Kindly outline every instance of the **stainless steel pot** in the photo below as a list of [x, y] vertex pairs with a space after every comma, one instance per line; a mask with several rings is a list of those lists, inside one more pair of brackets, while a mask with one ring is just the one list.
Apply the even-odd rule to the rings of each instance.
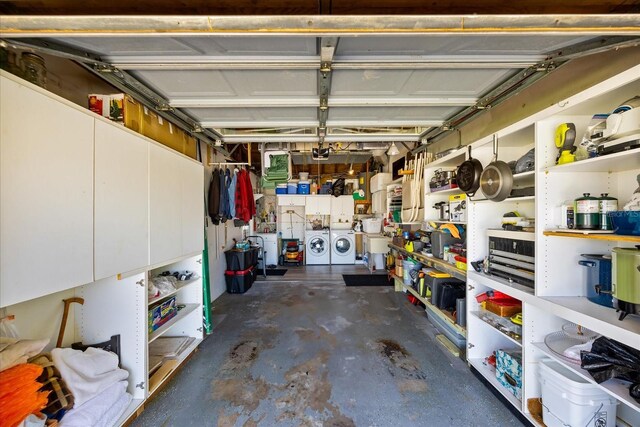
[[513, 187], [513, 175], [511, 169], [507, 163], [497, 159], [498, 153], [498, 143], [497, 138], [494, 134], [493, 146], [494, 150], [494, 157], [493, 162], [486, 166], [482, 172], [480, 179], [480, 187], [484, 195], [490, 200], [498, 202], [505, 200], [510, 194]]

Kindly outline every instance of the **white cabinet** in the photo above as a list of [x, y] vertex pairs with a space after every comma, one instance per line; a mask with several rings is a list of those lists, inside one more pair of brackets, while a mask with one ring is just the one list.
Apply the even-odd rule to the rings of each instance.
[[386, 214], [387, 204], [387, 191], [378, 191], [373, 193], [372, 194], [372, 214]]
[[176, 160], [176, 155], [168, 150], [152, 143], [149, 148], [149, 184], [150, 191], [149, 195], [150, 223], [150, 264], [154, 265], [180, 257], [182, 250], [182, 218], [181, 193], [182, 189], [180, 164]]
[[204, 247], [204, 173], [203, 166], [199, 163], [176, 154], [176, 161], [180, 162], [181, 174], [181, 186], [182, 200], [181, 204], [182, 232], [182, 255], [187, 255], [202, 251]]
[[355, 204], [354, 200], [352, 196], [348, 195], [349, 196], [330, 197], [331, 200], [330, 205], [331, 205], [330, 212], [332, 216], [332, 222], [333, 220], [333, 216], [340, 217], [349, 217], [350, 220], [353, 217]]
[[149, 153], [149, 163], [150, 255], [150, 264], [154, 265], [175, 259], [203, 249], [204, 217], [204, 204], [203, 169], [202, 165], [185, 158], [171, 150], [155, 144], [150, 144]]
[[64, 102], [54, 99], [28, 83], [20, 84], [15, 78], [9, 79], [4, 72], [0, 79], [0, 120], [1, 124], [0, 145], [0, 192], [1, 196], [0, 227], [0, 305], [5, 306], [93, 281], [93, 143], [94, 119], [89, 114], [66, 106]]
[[266, 234], [257, 234], [262, 237], [264, 241], [265, 261], [267, 266], [270, 265], [278, 265], [278, 258], [277, 241], [278, 243], [277, 235], [273, 233]]
[[149, 209], [148, 194], [149, 190], [148, 171], [149, 141], [126, 130], [96, 119], [95, 136], [95, 273], [95, 281], [104, 278], [143, 267], [149, 265]]
[[280, 195], [276, 197], [278, 201], [278, 206], [305, 206], [306, 202], [306, 196], [300, 195], [301, 196], [295, 195]]
[[331, 196], [319, 195], [311, 195], [306, 197], [305, 211], [306, 215], [329, 215], [331, 212]]

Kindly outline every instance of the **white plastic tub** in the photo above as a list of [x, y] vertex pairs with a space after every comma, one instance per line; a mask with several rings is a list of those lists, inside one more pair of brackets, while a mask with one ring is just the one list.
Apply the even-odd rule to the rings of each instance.
[[366, 233], [376, 234], [381, 232], [382, 219], [378, 218], [367, 218], [369, 219], [364, 219], [362, 220], [363, 226], [363, 231]]
[[567, 426], [586, 427], [615, 427], [617, 400], [606, 393], [598, 386], [587, 381], [559, 363], [550, 359], [540, 361], [540, 376], [543, 411], [543, 421], [547, 427], [563, 427]]

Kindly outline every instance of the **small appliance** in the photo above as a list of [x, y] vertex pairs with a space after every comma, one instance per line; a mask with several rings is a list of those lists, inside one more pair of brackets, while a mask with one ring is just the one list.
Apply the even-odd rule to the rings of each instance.
[[629, 314], [640, 314], [640, 244], [635, 248], [623, 248], [619, 247], [613, 248], [612, 255], [612, 295], [614, 299], [616, 308], [621, 312], [620, 317], [621, 321]]

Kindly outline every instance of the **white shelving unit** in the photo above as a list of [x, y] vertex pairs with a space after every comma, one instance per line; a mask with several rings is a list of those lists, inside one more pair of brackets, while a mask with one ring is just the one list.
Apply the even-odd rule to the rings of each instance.
[[[129, 372], [127, 390], [134, 398], [115, 425], [121, 426], [142, 409], [149, 396], [148, 343], [162, 335], [195, 337], [194, 343], [177, 359], [177, 367], [194, 351], [203, 339], [202, 314], [202, 278], [180, 283], [176, 291], [161, 298], [148, 300], [148, 279], [166, 270], [192, 271], [201, 276], [204, 220], [204, 170], [202, 164], [0, 69], [0, 85], [2, 89], [3, 136], [0, 157], [12, 158], [11, 168], [2, 168], [2, 236], [14, 244], [1, 254], [0, 306], [8, 315], [14, 314], [23, 339], [50, 339], [49, 351], [55, 343], [64, 298], [83, 297], [84, 304], [72, 304], [62, 346], [78, 342], [89, 345], [106, 341], [120, 334], [120, 366]], [[148, 331], [148, 307], [172, 296], [185, 307], [173, 319], [151, 335]], [[23, 210], [48, 213], [35, 224]], [[5, 191], [11, 182], [21, 182], [22, 186]]]
[[[504, 213], [516, 210], [523, 216], [535, 218], [535, 284], [533, 288], [473, 270], [469, 264], [467, 279], [467, 361], [528, 419], [532, 420], [526, 400], [540, 398], [539, 361], [549, 357], [559, 359], [544, 343], [545, 336], [562, 328], [568, 322], [579, 324], [600, 334], [635, 348], [640, 348], [640, 316], [628, 316], [621, 322], [615, 310], [595, 304], [587, 299], [585, 271], [577, 265], [581, 254], [610, 253], [615, 246], [632, 246], [640, 242], [638, 236], [620, 236], [613, 234], [577, 234], [563, 233], [559, 231], [559, 207], [567, 200], [573, 200], [587, 192], [597, 196], [604, 192], [618, 199], [620, 207], [627, 202], [636, 186], [636, 176], [640, 171], [640, 148], [563, 165], [555, 165], [557, 150], [554, 143], [554, 133], [557, 126], [566, 122], [575, 123], [578, 142], [593, 114], [610, 112], [633, 94], [640, 93], [640, 66], [636, 66], [532, 116], [497, 132], [499, 142], [498, 159], [506, 161], [514, 160], [535, 146], [536, 170], [514, 175], [514, 185], [520, 187], [535, 186], [535, 196], [509, 198], [500, 203], [484, 200], [480, 190], [468, 203], [467, 244], [469, 262], [484, 259], [488, 254], [487, 230], [500, 227], [500, 219]], [[523, 302], [523, 320], [522, 345], [473, 314], [480, 309], [474, 296], [491, 289], [503, 292]], [[522, 402], [518, 400], [495, 380], [495, 374], [484, 360], [496, 350], [523, 348]], [[619, 401], [617, 417], [629, 425], [640, 425], [640, 405], [629, 396], [627, 385], [616, 379], [597, 385]], [[493, 155], [491, 135], [472, 144], [472, 156], [486, 166]], [[559, 360], [568, 368], [595, 384], [589, 373], [565, 361]], [[518, 238], [519, 233], [504, 233], [505, 238]], [[433, 198], [434, 194], [424, 195]]]

